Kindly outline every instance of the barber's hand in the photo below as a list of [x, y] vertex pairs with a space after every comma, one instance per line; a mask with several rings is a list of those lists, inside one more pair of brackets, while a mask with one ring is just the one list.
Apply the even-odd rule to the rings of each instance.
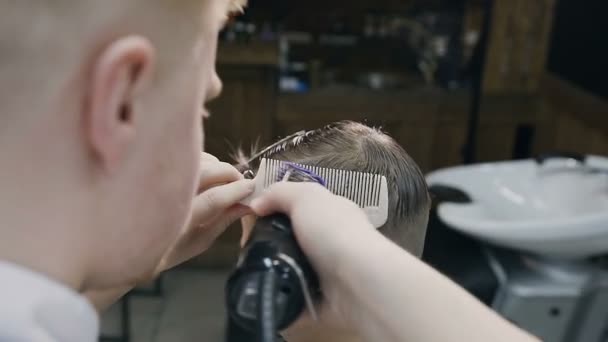
[[178, 239], [162, 260], [157, 269], [157, 273], [167, 270], [200, 254], [208, 249], [216, 239], [231, 224], [252, 210], [237, 203], [253, 192], [254, 184], [252, 180], [245, 180], [241, 174], [231, 165], [220, 161], [215, 157], [206, 153], [202, 153], [200, 168], [200, 181], [198, 194], [194, 199], [192, 206], [192, 212], [188, 222], [181, 233]]
[[341, 264], [351, 262], [344, 259], [344, 248], [351, 246], [356, 239], [383, 238], [373, 227], [364, 213], [356, 204], [342, 197], [337, 196], [316, 183], [279, 182], [271, 187], [259, 197], [251, 203], [251, 207], [257, 216], [264, 216], [279, 212], [287, 214], [290, 218], [299, 244], [319, 276], [323, 293], [325, 299], [317, 309], [320, 318], [318, 322], [313, 322], [307, 314], [300, 319], [283, 334], [289, 339], [292, 333], [296, 336], [306, 336], [316, 339], [312, 332], [318, 330], [317, 324], [329, 324], [334, 327], [347, 327], [345, 312], [350, 306], [336, 294], [341, 294], [340, 281], [336, 278], [342, 269]]
[[299, 244], [317, 271], [321, 274], [325, 271], [332, 272], [340, 254], [339, 247], [358, 236], [357, 231], [375, 231], [373, 227], [362, 210], [354, 203], [342, 197], [334, 195], [323, 187], [315, 183], [293, 182], [277, 182], [251, 203], [251, 208], [257, 216], [264, 216], [279, 212], [286, 214], [290, 217]]

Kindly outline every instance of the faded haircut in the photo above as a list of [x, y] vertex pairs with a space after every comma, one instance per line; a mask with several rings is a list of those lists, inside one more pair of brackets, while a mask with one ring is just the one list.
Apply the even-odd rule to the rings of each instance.
[[431, 202], [427, 186], [422, 172], [415, 162], [395, 140], [379, 129], [351, 121], [341, 121], [316, 130], [297, 133], [270, 146], [252, 158], [246, 157], [242, 152], [237, 155], [238, 168], [242, 171], [249, 169], [256, 172], [262, 157], [299, 163], [314, 166], [372, 173], [386, 176], [388, 185], [389, 205], [388, 221], [378, 230], [385, 236], [414, 255], [421, 256], [423, 249]]

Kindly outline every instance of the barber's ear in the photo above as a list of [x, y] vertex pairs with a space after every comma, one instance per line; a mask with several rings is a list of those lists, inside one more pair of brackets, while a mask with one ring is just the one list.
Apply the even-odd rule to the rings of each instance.
[[129, 152], [136, 135], [136, 116], [141, 114], [136, 110], [137, 90], [146, 79], [150, 78], [153, 71], [154, 61], [154, 48], [146, 38], [139, 36], [128, 36], [111, 42], [99, 55], [93, 66], [88, 105], [85, 110], [86, 136], [92, 150], [105, 171], [111, 172], [119, 166]]

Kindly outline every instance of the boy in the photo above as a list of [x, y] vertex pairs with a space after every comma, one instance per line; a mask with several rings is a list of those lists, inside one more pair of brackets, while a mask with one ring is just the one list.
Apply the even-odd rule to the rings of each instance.
[[[372, 173], [383, 175], [387, 178], [389, 201], [388, 221], [378, 230], [386, 237], [415, 256], [421, 257], [430, 207], [430, 199], [423, 174], [413, 160], [391, 137], [379, 130], [357, 122], [341, 121], [319, 129], [294, 135], [280, 141], [261, 152], [252, 160], [248, 160], [240, 152], [237, 168], [243, 171], [249, 170], [256, 171], [261, 158], [269, 158], [323, 167]], [[306, 318], [302, 319], [282, 334], [290, 342], [336, 341], [343, 342], [356, 341], [357, 337], [332, 319], [325, 310], [317, 323]], [[247, 216], [242, 219], [244, 232], [242, 242], [245, 242], [254, 223], [255, 217]]]

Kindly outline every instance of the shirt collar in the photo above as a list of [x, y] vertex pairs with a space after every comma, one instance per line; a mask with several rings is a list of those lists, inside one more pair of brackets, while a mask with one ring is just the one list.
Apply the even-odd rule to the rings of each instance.
[[0, 304], [0, 317], [15, 320], [16, 323], [28, 325], [46, 332], [53, 340], [71, 342], [96, 341], [99, 329], [99, 319], [95, 310], [88, 300], [72, 289], [41, 274], [11, 263], [0, 261]]

